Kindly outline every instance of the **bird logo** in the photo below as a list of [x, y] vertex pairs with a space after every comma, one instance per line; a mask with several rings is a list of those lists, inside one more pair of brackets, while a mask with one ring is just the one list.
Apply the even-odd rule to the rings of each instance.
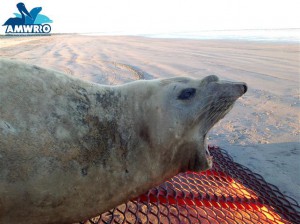
[[6, 30], [6, 34], [9, 33], [9, 34], [16, 33], [20, 34], [21, 33], [49, 33], [51, 30], [51, 26], [48, 24], [54, 22], [48, 17], [40, 13], [42, 11], [42, 7], [36, 7], [30, 10], [30, 13], [27, 9], [24, 3], [20, 2], [16, 6], [19, 12], [20, 13], [14, 13], [15, 17], [11, 18], [8, 19], [3, 25], [3, 26], [7, 26]]

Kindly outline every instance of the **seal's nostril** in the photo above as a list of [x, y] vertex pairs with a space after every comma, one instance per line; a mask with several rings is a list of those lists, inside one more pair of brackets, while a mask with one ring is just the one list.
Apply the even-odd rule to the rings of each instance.
[[243, 85], [244, 91], [244, 93], [246, 93], [248, 88], [246, 84]]

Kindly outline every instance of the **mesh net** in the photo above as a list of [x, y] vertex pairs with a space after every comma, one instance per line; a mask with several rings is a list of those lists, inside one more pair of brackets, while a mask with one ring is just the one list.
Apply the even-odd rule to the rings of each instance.
[[197, 223], [234, 223], [238, 224], [243, 223], [300, 223], [300, 207], [296, 201], [283, 195], [275, 186], [265, 182], [261, 176], [252, 172], [247, 168], [234, 162], [230, 156], [223, 150], [217, 147], [209, 147], [209, 150], [214, 159], [214, 164], [212, 169], [208, 171], [198, 173], [192, 172], [181, 173], [161, 185], [150, 190], [136, 199], [132, 200], [96, 217], [80, 223], [88, 224], [103, 223], [168, 223], [177, 224], [188, 223], [192, 224]]

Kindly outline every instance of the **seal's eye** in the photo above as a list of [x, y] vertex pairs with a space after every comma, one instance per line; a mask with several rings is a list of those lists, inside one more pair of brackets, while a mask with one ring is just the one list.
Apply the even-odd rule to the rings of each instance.
[[196, 89], [194, 88], [188, 88], [183, 90], [182, 90], [178, 97], [178, 99], [183, 100], [187, 100], [191, 98], [195, 95], [196, 91]]

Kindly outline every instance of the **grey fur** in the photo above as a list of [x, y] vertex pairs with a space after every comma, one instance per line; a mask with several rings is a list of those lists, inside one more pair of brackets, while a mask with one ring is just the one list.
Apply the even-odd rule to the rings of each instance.
[[[106, 86], [84, 82], [61, 73], [26, 64], [0, 59], [0, 223], [70, 223], [82, 220], [106, 211], [137, 196], [182, 171], [191, 170], [198, 171], [208, 169], [212, 166], [211, 158], [207, 157], [204, 143], [206, 134], [212, 126], [228, 112], [235, 100], [244, 93], [243, 83], [220, 82], [216, 76], [210, 76], [202, 80], [179, 78], [145, 81], [139, 81], [117, 86]], [[181, 101], [177, 99], [178, 94], [186, 87], [192, 87], [197, 89], [195, 97], [187, 101]]]

